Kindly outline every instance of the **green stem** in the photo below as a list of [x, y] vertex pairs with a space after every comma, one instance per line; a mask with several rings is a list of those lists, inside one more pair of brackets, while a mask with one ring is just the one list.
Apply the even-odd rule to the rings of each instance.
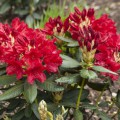
[[83, 78], [82, 83], [79, 93], [76, 105], [76, 108], [78, 111], [80, 102], [82, 94], [82, 93], [84, 86], [85, 82], [85, 78], [84, 80]]
[[107, 86], [105, 86], [98, 97], [96, 101], [96, 105], [98, 108], [98, 102], [100, 101], [101, 97], [103, 94], [106, 87]]

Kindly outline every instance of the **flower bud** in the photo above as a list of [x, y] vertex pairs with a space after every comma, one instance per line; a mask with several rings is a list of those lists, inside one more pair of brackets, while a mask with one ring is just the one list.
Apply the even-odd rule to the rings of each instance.
[[38, 110], [40, 115], [41, 120], [47, 120], [47, 105], [45, 101], [43, 99], [39, 104]]

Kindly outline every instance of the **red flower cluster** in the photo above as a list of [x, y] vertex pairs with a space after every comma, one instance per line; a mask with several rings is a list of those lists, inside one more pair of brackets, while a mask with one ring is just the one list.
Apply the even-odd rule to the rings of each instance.
[[45, 25], [44, 30], [41, 31], [44, 31], [46, 34], [51, 35], [57, 35], [62, 36], [67, 30], [69, 26], [69, 19], [67, 18], [64, 22], [62, 21], [60, 16], [56, 17], [58, 18], [51, 18], [50, 16], [49, 20]]
[[[86, 46], [88, 51], [95, 50], [96, 50], [94, 60], [94, 64], [98, 65], [103, 66], [115, 72], [117, 72], [120, 68], [120, 58], [119, 54], [120, 48], [120, 38], [118, 34], [116, 33], [116, 29], [114, 21], [111, 20], [107, 15], [103, 15], [98, 19], [95, 18], [94, 13], [94, 9], [91, 9], [91, 8], [87, 10], [85, 8], [82, 12], [77, 8], [75, 8], [75, 12], [70, 14], [69, 19], [70, 17], [70, 26], [69, 30], [73, 38], [79, 41], [81, 47]], [[106, 76], [110, 76], [113, 80], [117, 80], [118, 78], [118, 76], [111, 74], [101, 73], [104, 74]]]
[[[46, 31], [51, 35], [56, 35], [56, 30], [58, 34], [59, 33], [65, 33], [66, 31], [70, 33], [73, 39], [77, 40], [79, 43], [81, 49], [84, 54], [83, 56], [86, 58], [82, 59], [89, 64], [93, 63], [93, 64], [102, 66], [116, 72], [120, 69], [120, 57], [119, 53], [120, 49], [120, 35], [117, 34], [115, 24], [106, 14], [102, 15], [100, 18], [96, 19], [94, 15], [94, 9], [91, 8], [87, 10], [85, 9], [84, 8], [81, 12], [76, 6], [74, 9], [75, 10], [72, 14], [71, 12], [69, 16], [65, 21], [66, 22], [60, 20], [60, 17], [54, 19], [50, 18], [49, 22], [45, 24], [45, 31]], [[115, 80], [119, 77], [111, 74], [101, 73], [107, 76], [109, 76], [114, 80]]]
[[57, 72], [59, 66], [61, 65], [62, 61], [61, 57], [59, 56], [60, 52], [56, 47], [54, 43], [56, 41], [54, 40], [50, 40], [46, 39], [46, 35], [42, 32], [39, 30], [35, 30], [31, 28], [28, 28], [27, 23], [26, 25], [23, 21], [22, 23], [18, 18], [16, 18], [12, 21], [11, 25], [5, 24], [0, 23], [0, 61], [7, 64], [7, 66], [6, 70], [8, 75], [11, 75], [16, 74], [17, 78], [17, 79], [21, 79], [23, 76], [27, 76], [27, 80], [31, 85], [36, 79], [40, 81], [40, 82], [44, 82], [46, 80], [46, 76], [43, 71], [47, 71], [49, 73], [53, 72]]

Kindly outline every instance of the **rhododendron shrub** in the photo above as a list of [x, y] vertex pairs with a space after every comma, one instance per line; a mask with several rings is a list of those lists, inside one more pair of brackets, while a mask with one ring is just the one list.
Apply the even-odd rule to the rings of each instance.
[[[76, 6], [73, 13], [72, 11], [65, 20], [62, 20], [60, 16], [54, 18], [50, 17], [46, 23], [44, 29], [37, 29], [29, 28], [26, 23], [22, 21], [18, 18], [12, 20], [11, 24], [6, 24], [0, 23], [0, 61], [1, 65], [0, 72], [0, 84], [6, 89], [1, 89], [3, 93], [0, 96], [0, 104], [2, 107], [0, 111], [3, 116], [7, 118], [7, 116], [3, 114], [3, 111], [9, 112], [10, 109], [12, 109], [11, 113], [8, 117], [12, 118], [12, 120], [19, 118], [19, 120], [29, 119], [54, 120], [72, 119], [73, 118], [76, 120], [90, 120], [94, 119], [94, 114], [96, 114], [98, 118], [105, 120], [109, 120], [113, 119], [117, 116], [119, 120], [120, 102], [120, 90], [118, 90], [116, 96], [112, 96], [111, 86], [115, 86], [112, 84], [118, 80], [119, 80], [120, 60], [120, 36], [117, 32], [115, 22], [111, 19], [104, 13], [100, 18], [96, 18], [94, 8], [84, 9], [81, 12]], [[107, 100], [102, 100], [100, 99], [104, 92], [105, 91], [110, 92], [111, 105]], [[116, 109], [116, 114], [108, 114], [112, 110], [113, 104]], [[99, 93], [94, 96], [90, 94], [93, 90], [101, 92], [99, 95]], [[5, 102], [9, 102], [7, 106], [3, 106]], [[72, 115], [68, 112], [72, 109]], [[107, 105], [107, 110], [105, 111], [104, 109]], [[16, 105], [13, 104], [16, 102]]]

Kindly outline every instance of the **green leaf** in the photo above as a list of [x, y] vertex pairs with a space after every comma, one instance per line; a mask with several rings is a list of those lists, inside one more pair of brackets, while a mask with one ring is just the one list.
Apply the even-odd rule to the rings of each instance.
[[8, 110], [12, 109], [10, 110], [12, 110], [16, 108], [16, 106], [17, 108], [20, 103], [21, 99], [10, 99], [9, 102], [10, 103], [7, 107]]
[[3, 4], [2, 5], [0, 8], [0, 14], [3, 14], [8, 11], [11, 7], [9, 3], [7, 2], [6, 2]]
[[6, 70], [0, 70], [0, 76], [6, 73]]
[[30, 103], [25, 109], [25, 116], [29, 118], [30, 117], [31, 117], [32, 112]]
[[71, 75], [70, 75], [63, 77], [60, 78], [55, 80], [56, 82], [65, 83], [72, 84], [73, 83], [77, 83], [80, 79], [80, 75], [78, 74], [73, 74]]
[[37, 13], [33, 13], [34, 18], [39, 20], [41, 16]]
[[30, 15], [28, 15], [25, 20], [29, 27], [33, 27], [32, 26], [34, 22], [34, 20], [32, 16]]
[[0, 101], [5, 100], [6, 100], [16, 97], [22, 93], [23, 91], [23, 84], [20, 84], [16, 85], [3, 93], [3, 94], [0, 95]]
[[91, 82], [87, 82], [87, 85], [91, 88], [98, 91], [102, 91], [104, 88], [104, 90], [108, 89], [109, 85], [109, 83], [101, 83]]
[[118, 75], [118, 74], [107, 69], [101, 66], [93, 66], [92, 69], [99, 72], [105, 72], [113, 74]]
[[0, 76], [0, 85], [8, 85], [16, 81], [16, 79], [17, 81], [16, 76], [12, 76], [4, 75], [2, 76]]
[[69, 38], [65, 38], [61, 36], [54, 36], [57, 38], [63, 41], [68, 42], [75, 42], [75, 40]]
[[81, 111], [77, 110], [75, 110], [74, 115], [74, 120], [83, 120], [83, 115]]
[[[70, 90], [64, 93], [62, 101], [65, 102], [67, 102], [76, 103], [78, 96], [79, 92], [79, 88], [75, 88], [77, 89]], [[84, 89], [82, 93], [81, 100], [82, 101], [83, 101], [88, 97], [89, 93], [89, 91], [85, 89]]]
[[80, 67], [80, 63], [74, 59], [70, 57], [65, 55], [61, 55], [61, 56], [63, 60], [61, 67], [66, 68], [73, 68]]
[[98, 106], [101, 107], [109, 107], [109, 102], [107, 101], [103, 101], [99, 103]]
[[19, 8], [15, 10], [14, 13], [16, 14], [20, 14], [18, 15], [23, 16], [29, 13], [29, 10], [24, 10], [26, 9], [22, 10], [24, 9], [19, 9]]
[[71, 47], [75, 47], [80, 45], [79, 44], [78, 41], [73, 41], [75, 42], [71, 42], [67, 44], [67, 46]]
[[118, 113], [118, 120], [120, 120], [120, 110]]
[[33, 103], [37, 96], [37, 88], [36, 83], [32, 84], [32, 85], [26, 82], [24, 85], [24, 95], [27, 101], [27, 102], [32, 103]]
[[120, 90], [118, 90], [116, 100], [116, 104], [120, 109]]
[[40, 83], [38, 80], [37, 83], [38, 87], [39, 87], [45, 90], [52, 92], [63, 91], [65, 89], [61, 86], [58, 86], [57, 84], [52, 81], [47, 80], [43, 83]]
[[93, 71], [92, 70], [82, 69], [80, 72], [81, 77], [91, 79], [97, 78], [97, 74]]
[[84, 78], [89, 78], [89, 73], [87, 69], [82, 69], [80, 72], [81, 77]]
[[40, 116], [38, 110], [38, 105], [37, 105], [34, 103], [33, 102], [31, 109], [32, 107], [32, 110], [37, 118], [40, 119]]
[[95, 111], [102, 120], [112, 120], [105, 112], [101, 111], [97, 111], [99, 110]]
[[93, 110], [98, 108], [94, 105], [89, 104], [85, 104], [80, 107], [82, 107], [88, 109], [90, 109]]
[[94, 71], [90, 70], [88, 70], [89, 75], [89, 79], [94, 79], [98, 77], [97, 75]]
[[24, 109], [14, 115], [12, 118], [12, 120], [21, 120], [24, 116]]

